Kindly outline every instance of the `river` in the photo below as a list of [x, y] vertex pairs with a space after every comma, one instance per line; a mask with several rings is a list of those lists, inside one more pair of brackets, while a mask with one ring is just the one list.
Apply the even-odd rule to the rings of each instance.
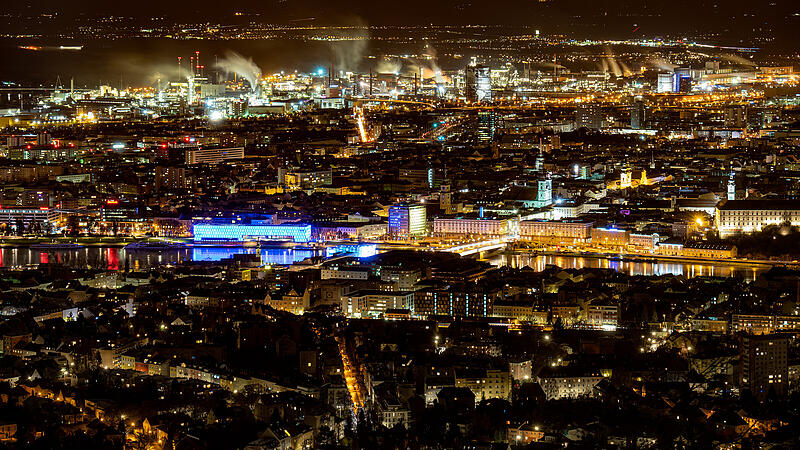
[[[90, 247], [68, 250], [48, 250], [0, 247], [0, 267], [16, 267], [48, 263], [56, 263], [74, 267], [114, 270], [125, 269], [126, 259], [130, 270], [143, 270], [162, 265], [194, 261], [218, 261], [239, 253], [261, 254], [262, 264], [288, 265], [319, 254], [311, 250], [302, 249], [272, 248], [206, 247], [164, 251], [128, 251], [122, 248], [108, 247]], [[607, 268], [631, 275], [661, 276], [666, 275], [736, 277], [750, 282], [769, 268], [765, 266], [747, 267], [717, 263], [690, 263], [663, 261], [656, 262], [624, 261], [599, 257], [516, 254], [497, 254], [487, 260], [495, 265], [518, 268], [529, 266], [538, 271], [543, 271], [548, 264], [564, 268]]]
[[260, 253], [262, 264], [288, 265], [318, 254], [316, 251], [279, 248], [208, 247], [161, 251], [130, 251], [116, 247], [88, 247], [80, 249], [59, 250], [53, 249], [46, 250], [17, 247], [0, 248], [0, 267], [17, 267], [49, 263], [62, 264], [73, 267], [115, 270], [125, 269], [126, 260], [130, 270], [146, 270], [160, 265], [175, 264], [190, 261], [218, 261], [241, 253], [256, 254]]
[[769, 270], [768, 266], [760, 265], [749, 267], [744, 266], [718, 263], [693, 263], [666, 261], [634, 261], [614, 259], [599, 257], [517, 254], [497, 254], [486, 260], [495, 265], [517, 268], [528, 266], [537, 271], [543, 271], [547, 265], [553, 265], [564, 268], [597, 268], [612, 269], [630, 275], [639, 275], [652, 276], [671, 275], [691, 277], [702, 276], [729, 277], [733, 276], [748, 281], [753, 281], [762, 273]]

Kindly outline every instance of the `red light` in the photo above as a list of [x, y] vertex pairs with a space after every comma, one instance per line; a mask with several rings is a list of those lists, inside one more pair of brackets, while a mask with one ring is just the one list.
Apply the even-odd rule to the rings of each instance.
[[50, 208], [46, 206], [43, 206], [38, 209], [42, 210], [49, 210]]
[[27, 145], [26, 148], [27, 149], [31, 149], [32, 148], [31, 145]]
[[169, 146], [165, 143], [162, 143], [161, 146], [162, 149], [165, 149]]
[[118, 200], [110, 199], [105, 202], [110, 205], [114, 205], [119, 203], [119, 201]]

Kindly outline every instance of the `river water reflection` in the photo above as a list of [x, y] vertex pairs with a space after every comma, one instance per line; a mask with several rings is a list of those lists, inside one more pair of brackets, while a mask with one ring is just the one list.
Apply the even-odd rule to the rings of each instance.
[[665, 275], [682, 275], [690, 278], [698, 276], [733, 277], [741, 278], [747, 281], [754, 281], [759, 274], [769, 270], [769, 267], [760, 265], [751, 267], [745, 267], [737, 265], [728, 265], [720, 263], [688, 263], [665, 261], [634, 261], [604, 258], [600, 257], [512, 254], [500, 254], [486, 259], [494, 265], [518, 268], [529, 266], [536, 271], [543, 271], [547, 265], [553, 265], [563, 268], [597, 268], [612, 269], [630, 275], [660, 276]]
[[[167, 264], [176, 264], [188, 261], [218, 261], [239, 253], [260, 254], [263, 264], [289, 265], [320, 254], [316, 251], [305, 249], [218, 247], [207, 247], [162, 251], [129, 251], [122, 248], [108, 247], [93, 247], [65, 250], [49, 250], [0, 247], [0, 267], [15, 267], [48, 263], [57, 263], [75, 267], [115, 270], [124, 269], [126, 262], [131, 270], [141, 270]], [[487, 260], [495, 265], [518, 268], [529, 266], [538, 271], [544, 270], [547, 265], [555, 265], [564, 268], [607, 268], [631, 275], [666, 275], [735, 277], [750, 281], [769, 268], [764, 266], [745, 267], [718, 263], [698, 263], [627, 261], [595, 257], [516, 254], [497, 254]]]
[[115, 270], [124, 269], [127, 261], [128, 267], [132, 270], [148, 269], [159, 265], [176, 264], [188, 261], [218, 261], [240, 253], [261, 254], [262, 264], [271, 264], [288, 265], [319, 254], [315, 251], [306, 249], [267, 248], [207, 247], [160, 251], [131, 251], [115, 247], [89, 247], [78, 249], [53, 249], [9, 248], [0, 248], [0, 267], [15, 267], [51, 263], [62, 264], [73, 267]]

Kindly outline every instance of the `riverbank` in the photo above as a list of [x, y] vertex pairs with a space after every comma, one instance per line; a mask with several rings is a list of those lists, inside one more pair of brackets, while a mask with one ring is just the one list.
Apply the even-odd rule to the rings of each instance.
[[740, 267], [750, 267], [754, 266], [763, 267], [785, 266], [797, 269], [800, 269], [800, 262], [791, 261], [754, 260], [735, 258], [718, 259], [710, 258], [704, 258], [684, 257], [661, 255], [648, 255], [625, 253], [580, 252], [569, 251], [564, 252], [519, 249], [511, 251], [507, 251], [503, 254], [511, 255], [548, 256], [565, 257], [592, 258], [636, 262], [658, 263], [663, 262], [669, 263], [690, 264], [721, 264]]

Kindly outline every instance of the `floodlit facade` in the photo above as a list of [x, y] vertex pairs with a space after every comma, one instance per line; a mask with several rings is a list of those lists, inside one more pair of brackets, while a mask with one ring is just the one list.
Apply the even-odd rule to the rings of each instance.
[[800, 201], [796, 200], [730, 200], [716, 207], [716, 226], [722, 239], [738, 233], [748, 233], [760, 231], [764, 227], [770, 225], [777, 225], [788, 222], [793, 226], [800, 226]]
[[240, 241], [283, 239], [291, 239], [295, 242], [308, 242], [311, 238], [311, 225], [290, 224], [278, 225], [257, 225], [223, 224], [195, 224], [193, 228], [194, 240], [199, 241]]
[[435, 235], [472, 235], [490, 237], [500, 237], [505, 236], [512, 230], [514, 223], [514, 219], [465, 218], [457, 217], [453, 218], [434, 218], [433, 229]]
[[388, 235], [399, 238], [408, 238], [422, 236], [426, 235], [427, 223], [427, 216], [425, 206], [420, 204], [398, 204], [389, 208], [389, 216]]
[[521, 221], [519, 225], [519, 235], [521, 240], [536, 242], [548, 242], [564, 244], [581, 243], [585, 243], [591, 238], [592, 222], [567, 222], [545, 221]]

